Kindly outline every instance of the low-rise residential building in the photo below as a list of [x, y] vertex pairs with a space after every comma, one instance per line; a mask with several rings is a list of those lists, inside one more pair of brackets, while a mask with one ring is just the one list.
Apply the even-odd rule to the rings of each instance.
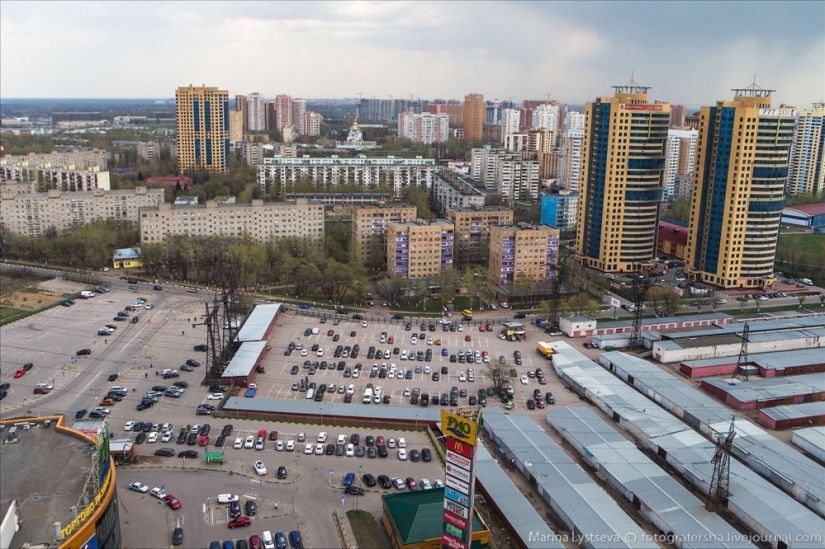
[[409, 278], [419, 278], [438, 275], [443, 271], [453, 269], [454, 240], [454, 225], [446, 220], [419, 220], [389, 223], [387, 227], [387, 270], [389, 274]]
[[84, 169], [97, 168], [105, 171], [110, 155], [108, 151], [93, 149], [91, 150], [53, 151], [49, 153], [31, 153], [24, 155], [8, 155], [0, 158], [0, 166], [25, 166], [29, 167], [48, 166], [73, 166], [77, 169]]
[[382, 184], [389, 185], [393, 190], [394, 196], [400, 196], [403, 188], [410, 186], [418, 186], [430, 190], [432, 183], [432, 176], [436, 169], [435, 160], [418, 156], [414, 158], [378, 157], [369, 157], [362, 155], [355, 157], [340, 157], [336, 155], [329, 157], [310, 157], [306, 155], [300, 158], [290, 158], [279, 156], [264, 159], [262, 164], [258, 166], [258, 182], [262, 193], [266, 193], [269, 185], [292, 183], [302, 179], [317, 185], [319, 189], [340, 184], [357, 184], [368, 190]]
[[291, 202], [267, 202], [257, 199], [248, 204], [222, 203], [212, 200], [203, 205], [176, 206], [165, 204], [140, 210], [140, 242], [161, 242], [169, 235], [198, 236], [240, 236], [247, 235], [260, 243], [271, 238], [294, 237], [305, 237], [317, 240], [324, 240], [324, 205], [301, 199]]
[[446, 208], [445, 213], [445, 219], [453, 223], [455, 227], [455, 257], [457, 266], [462, 269], [470, 265], [476, 265], [484, 262], [489, 258], [490, 235], [491, 227], [497, 225], [513, 225], [513, 210], [500, 206], [476, 206], [465, 208]]
[[360, 248], [362, 261], [367, 265], [373, 258], [372, 247], [381, 245], [379, 249], [386, 250], [386, 238], [388, 225], [393, 222], [405, 222], [416, 219], [417, 207], [407, 204], [398, 204], [386, 203], [384, 204], [359, 207], [354, 209], [352, 217], [352, 240]]
[[98, 168], [94, 167], [87, 170], [70, 167], [63, 168], [16, 166], [0, 166], [0, 185], [9, 184], [15, 184], [16, 192], [27, 192], [23, 189], [29, 188], [28, 192], [45, 192], [49, 190], [58, 190], [67, 192], [88, 191], [95, 189], [110, 190], [110, 179], [108, 171], [102, 171]]
[[139, 268], [143, 266], [142, 250], [138, 247], [132, 248], [116, 249], [113, 258], [113, 268], [117, 269], [124, 268]]
[[489, 266], [490, 278], [503, 286], [512, 285], [520, 273], [541, 284], [555, 278], [559, 244], [559, 230], [547, 225], [538, 225], [521, 224], [506, 226], [491, 226]]
[[17, 193], [3, 188], [0, 194], [0, 222], [6, 230], [12, 233], [34, 236], [41, 236], [53, 228], [58, 233], [88, 224], [95, 220], [110, 219], [138, 223], [138, 213], [140, 208], [163, 204], [165, 191], [161, 189], [147, 189], [147, 187], [136, 187], [135, 189], [110, 191], [101, 189], [79, 192], [63, 192], [55, 189], [44, 193]]

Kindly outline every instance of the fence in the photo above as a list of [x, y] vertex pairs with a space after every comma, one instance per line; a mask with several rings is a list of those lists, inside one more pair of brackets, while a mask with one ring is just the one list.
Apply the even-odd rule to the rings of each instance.
[[[353, 314], [342, 314], [332, 311], [326, 311], [314, 309], [303, 309], [291, 306], [282, 306], [283, 312], [303, 316], [319, 318], [325, 318], [329, 320], [338, 319], [342, 321], [350, 321], [357, 322], [366, 321], [370, 323], [382, 323], [403, 326], [407, 323], [411, 323], [414, 329], [422, 324], [434, 325], [438, 331], [441, 318], [433, 316], [406, 316], [397, 320], [390, 315], [354, 313], [359, 314], [361, 318], [353, 318]], [[481, 325], [502, 326], [507, 322], [511, 322], [515, 319], [507, 318], [496, 318], [463, 320], [459, 317], [448, 318], [452, 324], [468, 326], [477, 326]]]

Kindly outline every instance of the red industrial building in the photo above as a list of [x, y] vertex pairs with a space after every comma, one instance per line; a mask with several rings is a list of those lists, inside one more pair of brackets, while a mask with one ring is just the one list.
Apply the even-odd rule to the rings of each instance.
[[781, 406], [760, 410], [758, 419], [761, 424], [771, 429], [784, 429], [802, 427], [808, 427], [820, 425], [825, 425], [825, 403], [821, 401], [797, 405]]
[[825, 374], [811, 374], [804, 376], [795, 376], [767, 379], [758, 379], [754, 381], [743, 381], [736, 379], [722, 379], [718, 378], [702, 380], [700, 386], [732, 408], [739, 410], [749, 410], [786, 405], [825, 401]]

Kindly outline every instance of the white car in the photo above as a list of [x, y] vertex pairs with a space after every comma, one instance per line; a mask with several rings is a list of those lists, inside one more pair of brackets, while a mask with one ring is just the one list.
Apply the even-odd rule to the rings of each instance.
[[301, 356], [304, 357], [308, 356], [309, 350], [305, 349], [304, 348], [301, 352]]
[[246, 438], [246, 440], [244, 446], [245, 448], [250, 449], [254, 447], [255, 443], [255, 437], [251, 435]]
[[128, 485], [130, 490], [139, 492], [144, 493], [148, 492], [149, 490], [148, 486], [140, 482], [132, 482], [132, 483]]
[[154, 305], [153, 304], [150, 304], [146, 305], [145, 309], [148, 310], [149, 310], [153, 309]]
[[157, 499], [162, 499], [164, 498], [166, 494], [165, 490], [162, 489], [158, 487], [156, 487], [151, 490], [150, 494], [154, 497], [159, 498]]
[[349, 384], [346, 391], [347, 394], [352, 395], [354, 394], [354, 390], [355, 388], [354, 384]]
[[717, 302], [719, 304], [725, 304], [727, 303], [726, 299], [718, 299]]
[[522, 384], [527, 385], [528, 383], [528, 379], [526, 375], [521, 375], [520, 378], [520, 380]]
[[365, 328], [368, 327], [368, 323], [367, 321], [362, 321], [361, 326], [361, 327]]
[[213, 393], [208, 395], [207, 400], [220, 400], [224, 397], [224, 393]]
[[261, 460], [258, 460], [253, 463], [253, 467], [255, 471], [259, 476], [263, 476], [267, 474], [267, 470], [265, 465], [264, 464]]
[[125, 424], [124, 429], [124, 430], [128, 431], [132, 431], [134, 426], [136, 422], [134, 421], [129, 421]]
[[459, 381], [462, 382], [466, 382], [466, 376], [464, 372], [459, 372]]
[[398, 439], [398, 447], [401, 448], [406, 448], [406, 441], [404, 437]]
[[420, 481], [420, 486], [422, 490], [427, 490], [432, 489], [432, 485], [428, 479], [423, 477]]
[[314, 335], [318, 335], [320, 331], [320, 329], [316, 327], [314, 328], [312, 328], [311, 333]]
[[148, 443], [154, 443], [158, 440], [159, 434], [158, 432], [151, 432], [148, 437], [147, 440]]
[[243, 446], [243, 438], [239, 437], [235, 439], [233, 446], [234, 449], [241, 449]]
[[509, 308], [509, 304], [506, 302], [502, 302], [501, 301], [500, 306], [505, 309]]
[[433, 345], [434, 343], [433, 337], [432, 339], [431, 337], [427, 339], [427, 345]]
[[431, 367], [426, 365], [424, 370], [426, 374], [432, 373], [431, 372]]
[[318, 455], [323, 455], [324, 453], [324, 445], [320, 443], [317, 443], [315, 447], [315, 454]]
[[390, 379], [394, 379], [396, 376], [396, 372], [395, 370], [391, 370], [387, 373], [387, 377]]
[[355, 449], [354, 445], [350, 443], [350, 444], [347, 445], [346, 450], [346, 456], [349, 457], [353, 457], [355, 454]]
[[275, 449], [277, 451], [284, 451], [285, 448], [284, 443], [284, 442], [279, 440], [279, 441], [276, 442]]
[[161, 439], [162, 442], [168, 442], [172, 439], [173, 433], [170, 431], [168, 431], [164, 433]]
[[317, 357], [323, 357], [324, 355], [325, 350], [323, 348], [319, 348], [316, 354]]
[[462, 332], [464, 331], [463, 326], [462, 324], [459, 324], [457, 328], [458, 332]]
[[416, 337], [412, 337], [410, 342], [412, 345], [416, 345], [418, 340], [418, 338]]
[[496, 305], [491, 303], [489, 306], [489, 307], [491, 310], [495, 310], [497, 309]]
[[433, 482], [434, 487], [437, 488], [443, 488], [444, 486], [444, 485], [443, 481], [439, 479], [435, 479]]
[[410, 397], [411, 393], [411, 390], [408, 388], [404, 388], [403, 392], [403, 396], [406, 397]]
[[306, 444], [304, 452], [306, 454], [312, 454], [314, 450], [314, 444], [310, 443], [308, 444]]
[[405, 449], [399, 449], [398, 452], [398, 459], [401, 460], [406, 460], [407, 458], [407, 453]]
[[320, 432], [317, 438], [317, 442], [322, 443], [326, 441], [327, 440], [328, 434], [327, 432]]
[[295, 449], [295, 441], [291, 440], [288, 440], [286, 444], [286, 451], [294, 451]]
[[107, 415], [111, 412], [110, 408], [104, 407], [97, 407], [92, 410], [94, 412], [99, 412], [104, 414]]
[[218, 504], [226, 504], [239, 501], [239, 496], [231, 494], [218, 494], [217, 498]]
[[297, 435], [297, 442], [305, 442], [306, 440], [306, 436], [304, 432], [299, 432]]

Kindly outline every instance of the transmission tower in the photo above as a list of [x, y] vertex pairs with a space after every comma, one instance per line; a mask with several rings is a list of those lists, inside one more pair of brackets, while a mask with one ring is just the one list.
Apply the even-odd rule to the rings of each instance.
[[206, 370], [208, 379], [219, 379], [223, 372], [221, 356], [222, 352], [222, 345], [220, 340], [219, 325], [217, 299], [210, 310], [210, 302], [205, 302], [205, 314], [201, 323], [194, 323], [193, 327], [200, 325], [206, 326], [207, 333], [206, 338], [207, 351], [206, 354]]
[[551, 283], [551, 294], [549, 302], [550, 306], [549, 322], [548, 331], [554, 332], [559, 330], [560, 306], [560, 296], [564, 278], [566, 273], [566, 265], [568, 260], [572, 254], [568, 254], [559, 259], [556, 266], [556, 275]]
[[748, 379], [747, 369], [748, 359], [749, 323], [745, 323], [742, 335], [742, 343], [737, 363], [736, 375], [747, 381]]
[[716, 443], [716, 450], [713, 458], [711, 462], [715, 465], [706, 503], [706, 509], [711, 512], [715, 512], [721, 505], [725, 504], [729, 493], [729, 469], [731, 449], [732, 443], [735, 436], [734, 424], [735, 416], [731, 420], [730, 428], [726, 436], [717, 438]]
[[633, 326], [629, 346], [632, 348], [637, 348], [642, 346], [642, 338], [641, 334], [642, 320], [642, 316], [646, 295], [650, 287], [650, 268], [638, 274], [634, 277], [633, 294], [634, 307]]

